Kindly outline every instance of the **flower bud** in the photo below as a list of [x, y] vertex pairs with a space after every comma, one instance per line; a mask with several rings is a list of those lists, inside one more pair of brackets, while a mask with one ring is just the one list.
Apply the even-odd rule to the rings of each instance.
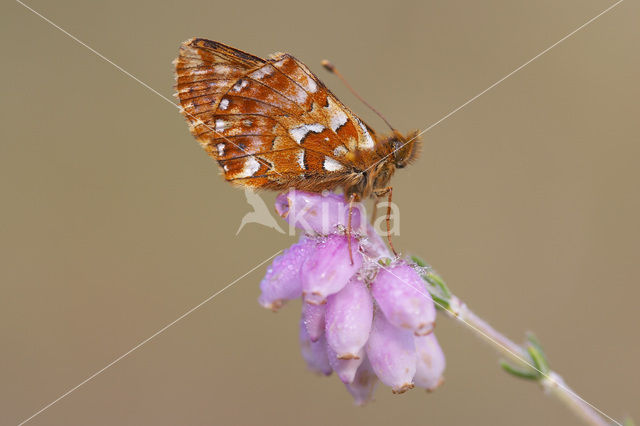
[[[276, 200], [276, 212], [290, 224], [310, 234], [318, 234], [325, 235], [336, 232], [340, 228], [347, 228], [349, 223], [349, 203], [345, 202], [344, 195], [328, 193], [322, 195], [295, 190], [291, 190], [279, 195]], [[351, 228], [354, 233], [360, 233], [361, 227], [365, 222], [361, 219], [363, 215], [360, 210], [363, 206], [359, 203], [353, 203], [351, 213]]]
[[319, 374], [330, 375], [332, 371], [332, 368], [329, 362], [326, 349], [326, 341], [322, 335], [317, 342], [312, 342], [303, 322], [301, 320], [300, 327], [299, 338], [302, 356], [306, 362], [309, 369]]
[[410, 330], [396, 327], [387, 320], [381, 311], [377, 311], [374, 316], [372, 331], [366, 346], [366, 353], [373, 370], [381, 382], [391, 387], [394, 393], [402, 393], [414, 387], [412, 380], [416, 370], [416, 357], [413, 334]]
[[422, 279], [414, 269], [405, 263], [399, 263], [394, 266], [381, 268], [371, 287], [373, 296], [388, 320], [395, 326], [413, 330], [416, 335], [425, 335], [430, 333], [433, 329], [436, 316], [436, 309], [431, 297], [425, 287]]
[[446, 363], [444, 354], [434, 334], [432, 333], [425, 336], [415, 336], [414, 341], [417, 357], [416, 372], [414, 378], [415, 385], [426, 389], [430, 391], [435, 390], [443, 381], [443, 374]]
[[263, 307], [276, 311], [288, 300], [295, 299], [301, 296], [302, 290], [302, 286], [300, 276], [300, 270], [303, 263], [312, 254], [315, 249], [315, 241], [309, 238], [303, 237], [299, 242], [293, 245], [283, 253], [274, 259], [273, 263], [269, 267], [264, 278], [260, 284], [261, 294], [258, 300]]
[[337, 358], [346, 360], [358, 357], [358, 354], [367, 342], [371, 329], [373, 314], [373, 301], [365, 284], [354, 276], [341, 291], [328, 297], [326, 311], [325, 329], [328, 346], [336, 353]]
[[378, 379], [372, 368], [370, 362], [366, 356], [357, 370], [354, 378], [352, 382], [345, 384], [348, 390], [355, 400], [356, 405], [364, 405], [372, 399], [375, 387], [378, 382]]
[[303, 302], [302, 313], [302, 320], [312, 342], [317, 342], [324, 333], [325, 327], [325, 319], [326, 305], [314, 305]]
[[341, 290], [358, 270], [362, 264], [361, 254], [357, 250], [357, 241], [352, 238], [351, 248], [353, 260], [353, 264], [351, 263], [347, 239], [344, 235], [329, 235], [317, 244], [314, 254], [305, 261], [301, 270], [302, 290], [305, 302], [313, 304], [321, 304], [325, 302], [327, 297]]

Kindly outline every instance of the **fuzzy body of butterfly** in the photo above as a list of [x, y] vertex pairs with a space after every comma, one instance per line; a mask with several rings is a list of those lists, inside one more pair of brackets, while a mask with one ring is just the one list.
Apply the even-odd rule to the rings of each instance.
[[[291, 188], [313, 192], [331, 191], [341, 187], [349, 201], [391, 194], [390, 179], [396, 169], [405, 167], [416, 158], [418, 151], [417, 131], [405, 136], [394, 129], [390, 136], [380, 137], [338, 99], [305, 65], [289, 54], [276, 53], [266, 60], [214, 41], [194, 37], [183, 43], [175, 63], [177, 80], [176, 89], [182, 112], [188, 121], [190, 130], [210, 156], [217, 160], [227, 181], [259, 189], [285, 190]], [[330, 65], [324, 65], [334, 71]]]

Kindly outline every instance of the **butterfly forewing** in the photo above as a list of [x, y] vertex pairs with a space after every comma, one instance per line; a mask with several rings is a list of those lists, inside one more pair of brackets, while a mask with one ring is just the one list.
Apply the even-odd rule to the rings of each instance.
[[267, 61], [216, 42], [200, 39], [192, 39], [183, 44], [176, 62], [177, 84], [177, 95], [191, 131], [208, 153], [218, 161], [227, 180], [249, 186], [279, 189], [293, 187], [315, 191], [335, 188], [355, 174], [365, 169], [375, 148], [375, 134], [332, 94], [306, 66], [288, 54], [277, 54]]

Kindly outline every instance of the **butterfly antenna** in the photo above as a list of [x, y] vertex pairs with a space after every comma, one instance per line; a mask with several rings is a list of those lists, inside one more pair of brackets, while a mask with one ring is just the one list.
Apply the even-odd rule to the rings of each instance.
[[321, 61], [321, 64], [330, 72], [336, 75], [350, 91], [354, 95], [365, 105], [381, 118], [394, 133], [397, 132], [396, 130], [383, 115], [361, 97], [353, 88], [336, 68], [331, 62], [325, 59]]

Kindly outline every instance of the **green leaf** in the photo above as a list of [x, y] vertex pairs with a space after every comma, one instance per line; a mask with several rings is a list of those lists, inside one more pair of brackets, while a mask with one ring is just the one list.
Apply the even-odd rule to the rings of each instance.
[[530, 345], [526, 348], [534, 364], [540, 373], [546, 375], [551, 371], [545, 357], [538, 349], [535, 345]]
[[428, 266], [424, 260], [417, 256], [413, 255], [412, 254], [411, 258], [414, 263], [421, 267], [428, 267]]
[[452, 294], [448, 287], [442, 278], [438, 274], [433, 272], [430, 272], [425, 275], [425, 279], [430, 283], [438, 287], [442, 293], [446, 298], [450, 298]]
[[534, 333], [530, 332], [526, 332], [526, 337], [528, 341], [531, 345], [535, 347], [542, 356], [547, 363], [548, 365], [548, 359], [544, 351], [540, 342], [537, 338]]
[[528, 369], [523, 369], [516, 367], [504, 360], [500, 360], [500, 365], [502, 369], [513, 376], [528, 380], [539, 380], [541, 376], [538, 372]]
[[450, 307], [450, 304], [448, 300], [442, 298], [438, 295], [433, 292], [429, 289], [428, 289], [436, 307], [436, 309], [445, 311], [449, 311]]

